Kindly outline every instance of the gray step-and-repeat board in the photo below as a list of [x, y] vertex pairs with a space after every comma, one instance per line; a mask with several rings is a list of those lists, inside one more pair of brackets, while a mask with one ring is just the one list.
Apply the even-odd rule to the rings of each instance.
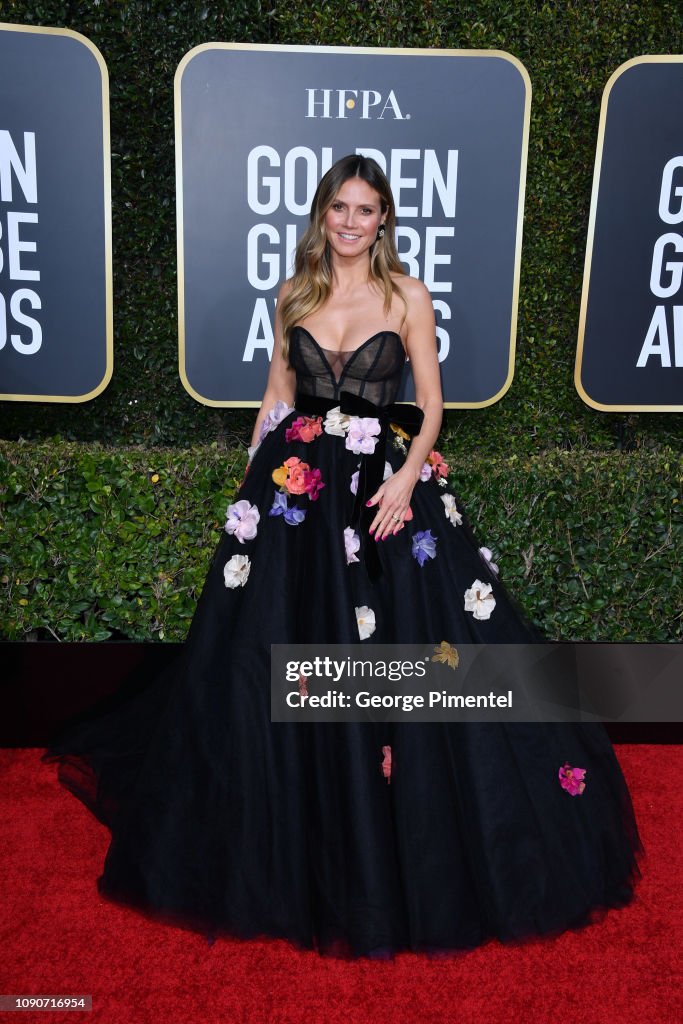
[[0, 325], [0, 399], [23, 401], [82, 402], [102, 393], [112, 375], [113, 361], [109, 110], [107, 69], [100, 53], [87, 38], [69, 30], [0, 24]]
[[[291, 274], [292, 252], [307, 222], [311, 199], [320, 176], [339, 158], [358, 151], [376, 158], [389, 176], [397, 207], [397, 245], [405, 270], [425, 282], [433, 296], [445, 405], [471, 407], [492, 404], [508, 389], [513, 375], [522, 219], [531, 88], [526, 70], [516, 58], [499, 51], [451, 51], [269, 46], [212, 43], [195, 48], [184, 57], [176, 74], [176, 133], [179, 253], [179, 361], [183, 385], [198, 401], [215, 406], [258, 405], [263, 392], [273, 343], [273, 324], [278, 283]], [[413, 399], [412, 382], [408, 379], [402, 398]]]

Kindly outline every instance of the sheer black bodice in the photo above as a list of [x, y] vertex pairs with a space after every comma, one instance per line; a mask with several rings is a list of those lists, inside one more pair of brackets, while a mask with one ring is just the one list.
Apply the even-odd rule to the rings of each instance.
[[342, 390], [353, 393], [379, 406], [385, 406], [394, 402], [400, 386], [406, 358], [401, 338], [396, 332], [385, 330], [376, 333], [356, 349], [339, 352], [322, 347], [306, 328], [296, 325], [291, 332], [289, 360], [297, 375], [297, 388], [300, 394], [337, 399]]

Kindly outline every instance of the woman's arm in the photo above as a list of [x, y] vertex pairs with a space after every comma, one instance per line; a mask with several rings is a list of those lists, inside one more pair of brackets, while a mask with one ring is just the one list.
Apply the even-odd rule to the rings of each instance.
[[268, 411], [280, 400], [291, 406], [294, 400], [296, 381], [295, 372], [286, 362], [282, 354], [282, 330], [279, 310], [281, 301], [285, 297], [290, 286], [288, 281], [284, 281], [281, 286], [278, 293], [275, 317], [273, 353], [265, 390], [260, 409], [255, 422], [251, 442], [252, 447], [257, 444], [261, 425]]
[[408, 508], [414, 487], [420, 478], [421, 469], [433, 447], [441, 427], [443, 411], [443, 401], [436, 343], [435, 320], [431, 297], [425, 285], [417, 279], [409, 278], [400, 281], [408, 303], [406, 347], [411, 364], [415, 388], [416, 404], [425, 415], [421, 431], [412, 440], [404, 465], [381, 486], [371, 500], [373, 504], [381, 504], [370, 528], [377, 540], [383, 539], [390, 533], [396, 533], [403, 526], [391, 517], [397, 515], [403, 518]]

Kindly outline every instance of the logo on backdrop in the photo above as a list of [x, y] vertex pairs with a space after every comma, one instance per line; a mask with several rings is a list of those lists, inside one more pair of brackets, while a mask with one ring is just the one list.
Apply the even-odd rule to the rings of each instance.
[[[397, 207], [397, 246], [405, 271], [424, 280], [433, 297], [445, 401], [448, 406], [487, 406], [508, 389], [513, 373], [522, 215], [530, 98], [528, 75], [518, 60], [498, 51], [411, 51], [215, 44], [199, 46], [184, 57], [176, 73], [180, 371], [184, 386], [200, 402], [219, 406], [259, 404], [273, 347], [273, 325], [278, 284], [291, 274], [294, 249], [308, 221], [311, 200], [320, 177], [339, 158], [355, 151], [375, 158], [389, 176]], [[414, 395], [409, 373], [400, 397], [410, 401]]]
[[[370, 90], [340, 89], [336, 90], [310, 88], [306, 90], [308, 96], [307, 117], [312, 118], [316, 117], [344, 119], [351, 116], [353, 112], [364, 121], [373, 118], [380, 120], [387, 116], [403, 120], [404, 116], [399, 109], [397, 98], [391, 89], [385, 99], [379, 91]], [[410, 119], [409, 113], [405, 118]]]
[[651, 56], [635, 58], [621, 66], [608, 81], [603, 95], [587, 248], [575, 375], [576, 388], [586, 403], [601, 410], [683, 411], [683, 141], [680, 130], [680, 111], [683, 105], [683, 56]]
[[0, 25], [0, 93], [4, 98], [0, 115], [0, 399], [76, 402], [92, 398], [105, 388], [112, 373], [111, 272], [107, 74], [101, 54], [86, 38], [68, 30]]

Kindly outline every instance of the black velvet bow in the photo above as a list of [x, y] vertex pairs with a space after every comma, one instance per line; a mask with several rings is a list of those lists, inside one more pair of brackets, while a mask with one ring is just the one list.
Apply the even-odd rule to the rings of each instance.
[[350, 526], [358, 528], [365, 565], [371, 582], [375, 582], [383, 574], [378, 551], [378, 545], [369, 534], [369, 528], [376, 513], [376, 506], [368, 507], [366, 503], [383, 482], [387, 436], [390, 424], [396, 424], [412, 438], [420, 431], [424, 417], [422, 410], [412, 405], [393, 403], [386, 406], [379, 406], [362, 397], [343, 390], [338, 399], [327, 398], [297, 393], [295, 400], [295, 409], [309, 415], [325, 416], [331, 409], [339, 406], [341, 413], [353, 416], [378, 418], [380, 430], [373, 452], [369, 454], [361, 453], [357, 491], [352, 512]]

